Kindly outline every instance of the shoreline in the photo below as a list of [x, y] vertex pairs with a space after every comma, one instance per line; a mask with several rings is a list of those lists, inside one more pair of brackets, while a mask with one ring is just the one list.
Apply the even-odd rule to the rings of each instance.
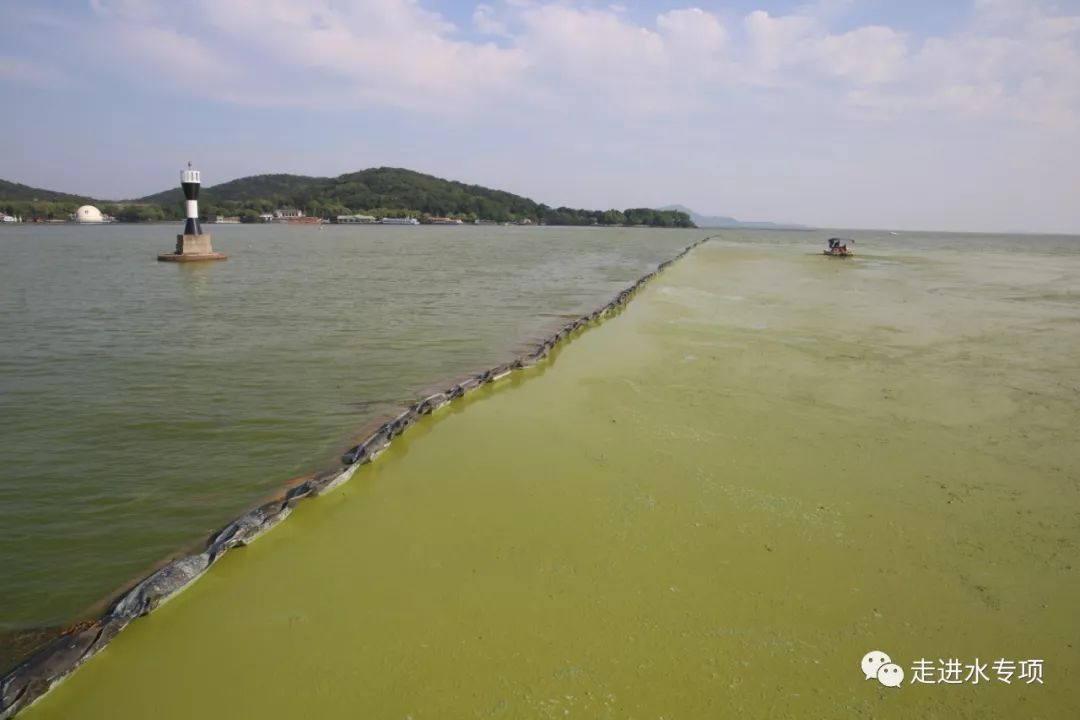
[[[35, 650], [0, 678], [0, 720], [8, 720], [38, 700], [103, 648], [135, 619], [149, 614], [184, 590], [233, 548], [248, 545], [289, 517], [298, 500], [324, 495], [345, 484], [364, 465], [369, 464], [417, 420], [483, 386], [502, 380], [513, 372], [535, 366], [578, 330], [617, 313], [643, 285], [690, 251], [718, 235], [711, 235], [691, 244], [638, 279], [603, 306], [564, 325], [526, 354], [469, 377], [410, 405], [342, 455], [343, 467], [301, 476], [285, 483], [270, 499], [243, 514], [210, 536], [201, 553], [183, 554], [183, 548], [170, 558], [93, 607], [107, 607], [98, 619], [80, 621], [64, 629], [53, 640]], [[28, 629], [22, 636], [41, 635], [42, 630]], [[377, 418], [365, 424], [373, 426]]]

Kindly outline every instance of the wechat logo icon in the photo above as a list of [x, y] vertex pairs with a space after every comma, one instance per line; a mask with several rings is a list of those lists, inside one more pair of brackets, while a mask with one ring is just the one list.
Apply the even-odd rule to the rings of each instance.
[[880, 651], [871, 651], [864, 655], [861, 662], [861, 667], [865, 680], [876, 679], [885, 687], [899, 687], [904, 679], [904, 669], [892, 662], [888, 654]]

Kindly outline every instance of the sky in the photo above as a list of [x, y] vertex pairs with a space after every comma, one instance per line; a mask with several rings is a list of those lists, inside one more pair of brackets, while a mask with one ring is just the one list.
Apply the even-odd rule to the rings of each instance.
[[403, 167], [522, 194], [550, 205], [600, 209], [683, 204], [703, 213], [831, 227], [1080, 233], [1080, 0], [656, 0], [621, 3], [537, 0], [0, 0], [0, 178], [40, 187], [112, 199], [137, 197], [174, 186], [189, 159], [201, 171], [205, 186], [252, 174], [281, 172], [330, 176], [376, 166]]

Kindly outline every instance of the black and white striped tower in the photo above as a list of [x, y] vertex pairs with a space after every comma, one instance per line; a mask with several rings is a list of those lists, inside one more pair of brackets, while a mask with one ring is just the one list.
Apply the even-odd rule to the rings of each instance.
[[198, 217], [198, 198], [200, 186], [200, 171], [192, 169], [190, 161], [187, 169], [181, 172], [181, 183], [185, 198], [186, 212], [185, 235], [202, 235]]
[[227, 256], [222, 253], [214, 252], [210, 234], [203, 234], [199, 221], [198, 204], [198, 196], [201, 183], [200, 172], [192, 169], [190, 161], [187, 169], [181, 172], [181, 184], [185, 198], [185, 225], [183, 234], [177, 235], [175, 252], [158, 255], [158, 260], [163, 261], [181, 262], [215, 260], [224, 260]]

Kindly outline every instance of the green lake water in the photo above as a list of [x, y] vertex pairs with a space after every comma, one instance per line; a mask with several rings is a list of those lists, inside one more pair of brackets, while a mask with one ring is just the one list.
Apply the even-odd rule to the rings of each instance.
[[223, 263], [170, 265], [155, 260], [174, 245], [175, 225], [0, 227], [0, 670], [5, 632], [67, 622], [178, 548], [205, 537], [293, 477], [335, 465], [363, 423], [432, 384], [502, 363], [566, 314], [590, 310], [706, 232], [586, 231], [550, 228], [382, 227], [211, 226], [216, 248], [232, 256]]
[[[858, 258], [822, 258], [816, 233], [725, 233], [660, 275], [619, 315], [576, 336], [551, 359], [426, 418], [342, 489], [301, 506], [286, 522], [251, 547], [230, 553], [192, 588], [126, 632], [24, 716], [28, 718], [355, 717], [388, 718], [1075, 718], [1080, 716], [1080, 368], [1080, 246], [1076, 239], [859, 235]], [[862, 676], [859, 660], [870, 650], [886, 651], [910, 675], [914, 662], [1043, 660], [1043, 682], [940, 683], [887, 688]]]

